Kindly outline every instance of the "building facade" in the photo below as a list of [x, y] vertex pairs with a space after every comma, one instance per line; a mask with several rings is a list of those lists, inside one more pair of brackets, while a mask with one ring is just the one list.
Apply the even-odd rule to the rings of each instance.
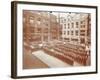
[[68, 14], [64, 13], [66, 14], [60, 15], [60, 23], [62, 26], [62, 40], [68, 42], [73, 43], [71, 44], [83, 45], [88, 44], [86, 43], [92, 41], [90, 39], [91, 27], [90, 14], [80, 13], [81, 14], [77, 13], [66, 13]]
[[61, 28], [58, 22], [57, 21], [57, 17], [56, 16], [51, 13], [53, 12], [48, 12], [34, 11], [30, 11], [24, 10], [23, 13], [23, 24], [24, 30], [23, 28], [24, 35], [24, 39], [26, 42], [41, 43], [51, 41], [59, 38], [60, 35], [59, 30], [62, 30], [59, 28]]

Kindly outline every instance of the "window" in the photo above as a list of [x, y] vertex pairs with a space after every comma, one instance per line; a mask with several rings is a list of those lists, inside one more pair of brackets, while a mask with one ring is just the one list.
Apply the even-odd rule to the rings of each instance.
[[81, 43], [85, 43], [85, 39], [83, 38], [80, 39]]
[[66, 19], [64, 19], [64, 22], [66, 22]]
[[79, 24], [80, 23], [76, 22], [76, 28], [78, 28]]
[[72, 23], [72, 29], [74, 27], [74, 23]]
[[81, 24], [83, 24], [83, 21], [81, 21]]
[[72, 38], [70, 39], [73, 41], [78, 41], [78, 39]]
[[85, 32], [85, 30], [80, 30], [80, 32]]
[[78, 36], [78, 30], [76, 30], [75, 33], [76, 36]]
[[63, 25], [66, 27], [66, 24]]
[[70, 24], [68, 22], [68, 30], [70, 28]]
[[81, 25], [81, 28], [85, 28], [85, 25]]
[[64, 29], [66, 29], [66, 24], [64, 24]]
[[83, 25], [83, 28], [85, 28], [85, 25]]
[[81, 33], [80, 36], [85, 36], [85, 34]]
[[73, 35], [73, 31], [71, 31], [71, 35]]
[[76, 22], [76, 25], [78, 25], [78, 22]]

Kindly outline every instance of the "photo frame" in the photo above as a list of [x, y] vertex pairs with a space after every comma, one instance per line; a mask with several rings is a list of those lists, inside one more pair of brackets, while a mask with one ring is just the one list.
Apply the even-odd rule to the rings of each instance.
[[41, 77], [60, 76], [71, 75], [90, 74], [97, 73], [97, 34], [97, 6], [83, 5], [64, 4], [50, 3], [29, 2], [21, 1], [12, 1], [11, 4], [11, 77], [14, 78], [24, 78]]

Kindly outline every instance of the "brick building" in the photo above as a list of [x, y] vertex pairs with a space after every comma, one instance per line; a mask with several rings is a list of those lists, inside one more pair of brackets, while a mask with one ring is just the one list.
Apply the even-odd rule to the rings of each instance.
[[24, 39], [26, 42], [41, 43], [51, 41], [59, 38], [60, 35], [59, 30], [62, 30], [59, 28], [61, 28], [58, 22], [57, 21], [57, 17], [56, 16], [51, 13], [53, 12], [46, 12], [36, 11], [32, 11], [24, 10], [23, 13], [23, 22], [24, 30], [23, 28], [24, 34]]

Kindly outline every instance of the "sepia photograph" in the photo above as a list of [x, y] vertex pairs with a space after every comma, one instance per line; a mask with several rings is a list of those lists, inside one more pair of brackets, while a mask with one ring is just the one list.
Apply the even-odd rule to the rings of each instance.
[[90, 74], [96, 74], [97, 72], [97, 21], [97, 6], [81, 5], [63, 4], [45, 3], [31, 2], [17, 1], [13, 1], [11, 5], [11, 24], [11, 44], [12, 42], [11, 49], [11, 72], [12, 78], [22, 78], [39, 77], [58, 76], [69, 75]]
[[84, 66], [90, 66], [91, 64], [91, 14], [89, 13], [85, 13], [67, 12], [62, 12], [44, 11], [25, 10], [23, 10], [23, 69], [27, 69], [42, 68], [50, 68], [65, 67]]

